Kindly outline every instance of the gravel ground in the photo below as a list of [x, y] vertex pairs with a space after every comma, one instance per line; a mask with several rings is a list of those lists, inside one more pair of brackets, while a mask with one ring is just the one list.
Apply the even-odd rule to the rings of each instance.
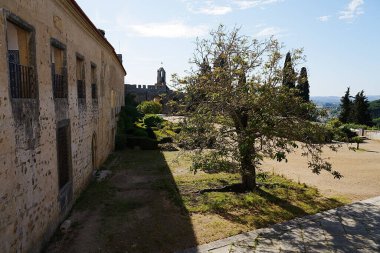
[[[326, 148], [324, 154], [325, 157], [330, 157], [334, 169], [339, 171], [344, 177], [339, 180], [333, 178], [330, 174], [323, 172], [319, 175], [313, 174], [307, 166], [307, 159], [301, 156], [299, 151], [288, 156], [288, 163], [266, 160], [261, 167], [265, 171], [274, 172], [300, 182], [315, 186], [326, 196], [341, 196], [353, 201], [362, 200], [380, 195], [380, 141], [369, 140], [360, 145], [360, 150], [355, 152], [349, 149], [345, 143], [342, 148], [336, 153]], [[356, 147], [356, 144], [351, 146]]]

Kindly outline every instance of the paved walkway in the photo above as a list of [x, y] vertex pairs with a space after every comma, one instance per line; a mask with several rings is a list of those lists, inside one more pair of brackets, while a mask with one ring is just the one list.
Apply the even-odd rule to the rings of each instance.
[[296, 219], [291, 221], [275, 225], [269, 228], [260, 229], [217, 241], [194, 248], [185, 250], [181, 253], [201, 253], [258, 252], [268, 253], [277, 252], [347, 252], [351, 253], [358, 252], [380, 252], [380, 196], [375, 198], [358, 202], [318, 214]]

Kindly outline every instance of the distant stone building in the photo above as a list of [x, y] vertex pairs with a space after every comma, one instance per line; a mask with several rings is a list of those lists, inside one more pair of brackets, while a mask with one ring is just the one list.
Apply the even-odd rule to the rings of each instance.
[[1, 0], [0, 5], [0, 200], [0, 252], [38, 252], [67, 214], [75, 200], [86, 186], [93, 172], [107, 157], [114, 147], [114, 138], [116, 130], [117, 115], [124, 102], [124, 77], [126, 73], [114, 49], [83, 12], [74, 0]]
[[172, 93], [172, 92], [168, 87], [166, 84], [166, 72], [163, 67], [162, 67], [157, 70], [157, 83], [154, 85], [148, 85], [126, 84], [125, 87], [125, 94], [128, 95], [132, 95], [137, 103], [141, 103], [143, 101], [148, 101], [152, 100], [157, 99], [162, 95], [168, 95]]

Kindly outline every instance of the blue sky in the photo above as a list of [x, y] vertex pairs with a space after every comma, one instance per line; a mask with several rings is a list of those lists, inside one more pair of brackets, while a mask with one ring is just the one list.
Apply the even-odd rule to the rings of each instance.
[[169, 77], [173, 72], [183, 75], [189, 67], [188, 61], [193, 54], [195, 38], [207, 36], [209, 30], [214, 29], [221, 23], [231, 28], [236, 25], [241, 26], [243, 34], [261, 39], [273, 35], [286, 45], [284, 51], [302, 47], [307, 58], [306, 66], [308, 70], [312, 96], [342, 96], [349, 85], [353, 94], [363, 89], [367, 95], [380, 95], [380, 0], [202, 0], [114, 0], [110, 1], [98, 0], [76, 0], [96, 26], [105, 30], [107, 38], [119, 53], [123, 54], [125, 67], [128, 73], [125, 83], [154, 84], [156, 80], [156, 70], [163, 64]]

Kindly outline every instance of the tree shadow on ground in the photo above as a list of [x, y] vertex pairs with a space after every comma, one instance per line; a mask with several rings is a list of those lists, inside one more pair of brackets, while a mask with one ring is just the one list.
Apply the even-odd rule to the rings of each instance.
[[[48, 252], [110, 252], [114, 253], [137, 252], [171, 252], [195, 246], [197, 243], [189, 213], [184, 204], [173, 176], [163, 154], [156, 150], [150, 151], [126, 150], [115, 153], [118, 163], [111, 165], [112, 176], [101, 183], [93, 182], [78, 200], [72, 212], [71, 217], [76, 217], [76, 213], [87, 213], [75, 222], [78, 226], [71, 232], [71, 237], [65, 236], [57, 239], [52, 244], [61, 246], [57, 247], [50, 247]], [[89, 231], [88, 226], [92, 226], [91, 237], [89, 241], [96, 245], [83, 251], [83, 242], [77, 240], [84, 233]], [[89, 224], [86, 218], [96, 215], [97, 225]]]
[[380, 252], [380, 198], [375, 202], [358, 202], [321, 213], [294, 220], [273, 226], [267, 229], [259, 230], [248, 239], [234, 243], [233, 248], [239, 252], [261, 252], [262, 249], [268, 252], [276, 252], [280, 251], [299, 252]]
[[[251, 228], [259, 228], [294, 218], [312, 214], [321, 211], [328, 210], [344, 204], [340, 201], [333, 198], [325, 198], [319, 195], [318, 191], [314, 188], [312, 188], [287, 181], [287, 183], [276, 183], [270, 184], [264, 183], [260, 183], [256, 190], [252, 192], [248, 192], [243, 189], [241, 184], [234, 184], [225, 186], [221, 188], [212, 188], [201, 190], [199, 194], [206, 194], [205, 197], [208, 198], [210, 193], [222, 194], [227, 193], [226, 198], [225, 207], [218, 205], [217, 208], [209, 208], [208, 212], [222, 216], [224, 219], [247, 226]], [[229, 204], [239, 203], [233, 208], [229, 207]]]

